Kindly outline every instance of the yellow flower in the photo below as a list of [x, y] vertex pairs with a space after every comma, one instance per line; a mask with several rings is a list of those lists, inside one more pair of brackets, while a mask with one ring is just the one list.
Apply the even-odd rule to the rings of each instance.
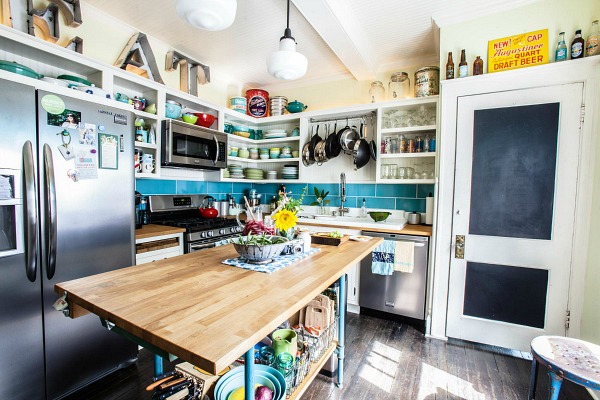
[[291, 211], [284, 209], [278, 212], [272, 216], [276, 226], [279, 230], [283, 230], [285, 231], [295, 226], [297, 222], [297, 218], [295, 214]]

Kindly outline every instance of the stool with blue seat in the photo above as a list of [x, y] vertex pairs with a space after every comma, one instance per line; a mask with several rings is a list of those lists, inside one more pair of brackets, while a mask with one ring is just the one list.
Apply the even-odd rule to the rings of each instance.
[[558, 400], [562, 381], [566, 379], [584, 387], [600, 390], [600, 346], [581, 340], [558, 336], [540, 336], [533, 339], [531, 343], [531, 349], [533, 357], [530, 385], [529, 400], [535, 400], [538, 366], [542, 365], [548, 368], [550, 380], [550, 400]]

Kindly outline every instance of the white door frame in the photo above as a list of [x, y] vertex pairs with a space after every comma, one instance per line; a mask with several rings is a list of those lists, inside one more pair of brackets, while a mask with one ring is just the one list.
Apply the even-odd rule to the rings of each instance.
[[447, 341], [446, 326], [450, 260], [453, 252], [453, 244], [452, 233], [457, 114], [458, 97], [487, 93], [580, 82], [584, 84], [585, 121], [582, 126], [581, 135], [580, 161], [578, 171], [577, 194], [572, 262], [571, 287], [569, 301], [571, 320], [568, 335], [576, 338], [580, 336], [584, 289], [592, 204], [594, 160], [596, 140], [594, 133], [600, 125], [600, 113], [598, 100], [600, 73], [600, 56], [583, 59], [478, 76], [442, 81], [441, 88], [441, 110], [440, 133], [438, 140], [440, 170], [438, 183], [439, 193], [435, 234], [435, 259], [433, 263], [433, 290], [432, 315], [429, 336]]

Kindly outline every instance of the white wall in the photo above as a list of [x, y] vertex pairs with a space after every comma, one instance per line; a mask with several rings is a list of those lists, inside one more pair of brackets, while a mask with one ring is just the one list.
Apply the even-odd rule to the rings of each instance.
[[[583, 29], [583, 35], [587, 36], [593, 20], [600, 18], [600, 0], [579, 0], [575, 2], [563, 0], [544, 0], [518, 9], [448, 26], [442, 26], [440, 32], [440, 65], [444, 72], [448, 52], [453, 51], [455, 66], [461, 50], [465, 48], [469, 65], [469, 75], [471, 75], [473, 62], [476, 56], [481, 56], [484, 61], [484, 71], [487, 71], [487, 44], [490, 40], [541, 29], [549, 28], [550, 61], [554, 61], [554, 51], [560, 30], [565, 31], [568, 44], [573, 40], [575, 29]], [[581, 333], [582, 338], [596, 343], [600, 343], [600, 281], [600, 209], [600, 143], [596, 140], [596, 162], [594, 180], [593, 211], [591, 217], [592, 226], [589, 239], [588, 258], [586, 269], [586, 284], [584, 296], [584, 309], [582, 318]], [[587, 123], [595, 123], [594, 136], [598, 137], [598, 117], [600, 109], [588, 110]]]

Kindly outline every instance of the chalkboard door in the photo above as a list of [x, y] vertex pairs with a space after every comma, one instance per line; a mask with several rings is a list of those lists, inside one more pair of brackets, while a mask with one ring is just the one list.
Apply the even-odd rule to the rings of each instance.
[[453, 257], [451, 262], [447, 328], [447, 336], [515, 349], [528, 350], [530, 341], [537, 335], [564, 335], [571, 268], [571, 258], [580, 140], [580, 117], [583, 89], [581, 83], [459, 97], [457, 116], [456, 161], [453, 226], [453, 236], [465, 235], [464, 258]]

